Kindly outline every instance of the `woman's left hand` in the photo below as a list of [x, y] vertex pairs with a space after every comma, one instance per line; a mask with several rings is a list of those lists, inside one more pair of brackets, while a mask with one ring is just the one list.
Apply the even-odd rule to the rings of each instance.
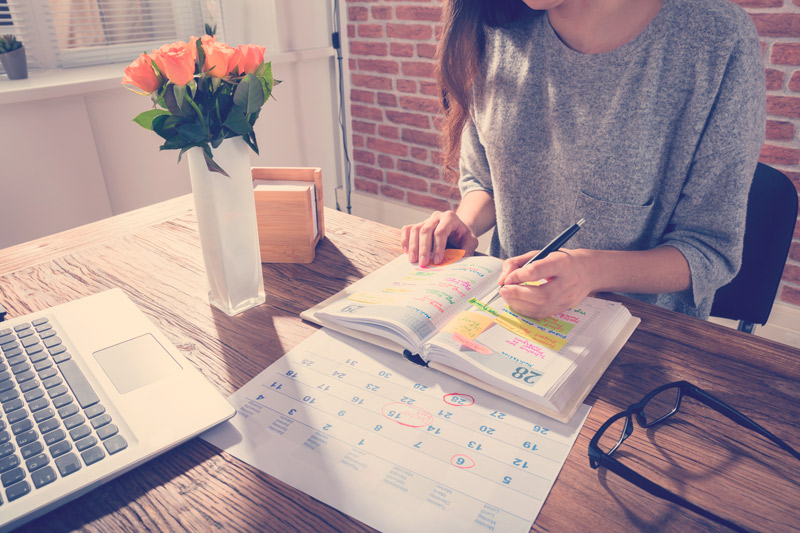
[[[505, 260], [499, 282], [503, 286], [500, 291], [501, 296], [513, 311], [522, 315], [533, 318], [543, 318], [566, 310], [578, 304], [593, 290], [589, 272], [584, 263], [588, 250], [567, 250], [563, 249], [552, 253], [547, 256], [528, 265], [524, 264], [538, 252], [534, 251]], [[539, 284], [535, 284], [541, 280], [547, 280]]]

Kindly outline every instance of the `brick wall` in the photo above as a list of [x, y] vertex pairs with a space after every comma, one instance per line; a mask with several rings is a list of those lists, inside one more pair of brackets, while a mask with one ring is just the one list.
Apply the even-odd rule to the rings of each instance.
[[[433, 70], [435, 49], [440, 31], [439, 21], [441, 13], [440, 0], [346, 0], [349, 49], [351, 126], [354, 164], [354, 187], [357, 191], [433, 210], [456, 208], [460, 197], [452, 176], [446, 175], [440, 164], [437, 122], [440, 110]], [[783, 170], [800, 190], [800, 14], [800, 0], [732, 0], [750, 12], [760, 35], [765, 55], [767, 87], [767, 140], [761, 152], [761, 161]], [[800, 224], [798, 224], [778, 297], [781, 301], [800, 307]]]

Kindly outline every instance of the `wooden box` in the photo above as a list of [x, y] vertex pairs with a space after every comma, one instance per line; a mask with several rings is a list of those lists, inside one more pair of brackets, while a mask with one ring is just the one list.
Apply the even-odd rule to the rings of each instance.
[[311, 263], [315, 256], [315, 248], [320, 239], [324, 237], [324, 225], [321, 169], [300, 167], [252, 167], [252, 173], [261, 258], [262, 263]]

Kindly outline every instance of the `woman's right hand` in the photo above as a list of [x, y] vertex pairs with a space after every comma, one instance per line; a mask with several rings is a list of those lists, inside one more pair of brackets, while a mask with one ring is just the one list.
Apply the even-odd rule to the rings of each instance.
[[408, 254], [409, 261], [413, 263], [418, 261], [421, 268], [430, 264], [439, 264], [443, 259], [446, 247], [464, 249], [467, 255], [473, 255], [478, 245], [478, 239], [469, 226], [461, 220], [454, 211], [438, 212], [431, 213], [429, 218], [422, 222], [416, 224], [403, 226], [401, 230], [401, 243], [403, 251]]

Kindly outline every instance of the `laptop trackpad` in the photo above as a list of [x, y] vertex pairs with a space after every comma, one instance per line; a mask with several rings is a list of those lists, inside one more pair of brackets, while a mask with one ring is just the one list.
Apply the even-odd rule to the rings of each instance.
[[99, 364], [121, 395], [180, 371], [181, 367], [151, 334], [146, 334], [98, 351], [94, 355]]

